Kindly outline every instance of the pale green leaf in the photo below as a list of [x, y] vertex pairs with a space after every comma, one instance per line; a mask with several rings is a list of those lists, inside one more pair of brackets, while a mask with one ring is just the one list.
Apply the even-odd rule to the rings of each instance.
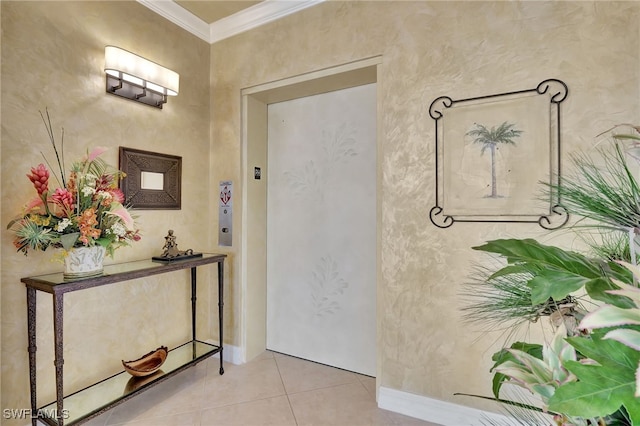
[[636, 309], [622, 309], [615, 306], [606, 305], [599, 308], [595, 311], [586, 315], [580, 323], [579, 328], [588, 329], [594, 329], [624, 325], [640, 324], [640, 310]]
[[531, 390], [542, 397], [544, 402], [548, 401], [553, 395], [555, 392], [555, 387], [551, 385], [545, 384], [537, 384], [539, 385], [535, 385], [531, 386]]
[[552, 381], [553, 377], [552, 373], [547, 365], [544, 361], [539, 359], [524, 352], [512, 350], [515, 356], [520, 362], [526, 366], [528, 370], [533, 376], [537, 378], [537, 383], [547, 383]]
[[80, 233], [76, 232], [75, 233], [67, 234], [60, 235], [60, 241], [62, 245], [65, 250], [70, 250], [74, 245], [78, 239]]
[[508, 361], [496, 368], [495, 371], [504, 374], [510, 378], [528, 385], [536, 384], [540, 382], [539, 381], [536, 376], [531, 373], [527, 368], [520, 364]]
[[[539, 359], [543, 359], [542, 352], [542, 346], [539, 344], [535, 344], [523, 342], [516, 342], [512, 344], [510, 349], [515, 349], [529, 353]], [[499, 366], [508, 361], [514, 362], [517, 361], [512, 352], [508, 349], [503, 349], [493, 354], [492, 358], [495, 362], [490, 371], [494, 371]], [[500, 394], [500, 389], [503, 383], [508, 380], [507, 376], [497, 371], [494, 375], [492, 390], [496, 398], [498, 398]]]
[[612, 339], [624, 344], [636, 350], [640, 351], [640, 332], [630, 329], [615, 329], [606, 333], [604, 337], [606, 339]]
[[[612, 282], [620, 288], [618, 289], [607, 290], [608, 293], [618, 295], [625, 296], [629, 298], [634, 301], [636, 306], [640, 305], [640, 288], [624, 283], [618, 280], [612, 280]], [[636, 276], [638, 279], [640, 276]]]

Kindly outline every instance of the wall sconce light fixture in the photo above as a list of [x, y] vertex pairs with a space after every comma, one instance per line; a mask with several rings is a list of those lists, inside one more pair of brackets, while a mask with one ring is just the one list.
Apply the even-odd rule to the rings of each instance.
[[106, 92], [162, 109], [163, 104], [167, 102], [167, 96], [174, 96], [178, 94], [179, 88], [179, 74], [171, 70], [125, 50], [112, 46], [106, 46], [105, 53]]

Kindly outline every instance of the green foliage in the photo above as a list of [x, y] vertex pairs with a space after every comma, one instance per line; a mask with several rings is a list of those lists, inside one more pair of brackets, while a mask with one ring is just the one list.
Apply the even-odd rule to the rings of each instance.
[[[620, 262], [635, 262], [630, 244], [634, 235], [640, 234], [640, 187], [626, 162], [627, 153], [640, 162], [640, 126], [632, 126], [633, 134], [612, 135], [616, 142], [611, 151], [599, 150], [602, 161], [597, 164], [586, 156], [574, 155], [575, 175], [565, 175], [559, 185], [547, 185], [547, 190], [559, 198], [571, 215], [580, 217], [573, 230], [592, 229], [601, 240], [583, 238], [592, 248], [592, 256], [541, 244], [531, 239], [507, 239], [490, 241], [473, 249], [495, 254], [507, 262], [491, 273], [487, 271], [476, 281], [490, 290], [483, 293], [489, 299], [497, 294], [500, 300], [496, 302], [483, 301], [480, 295], [478, 306], [466, 308], [474, 314], [470, 318], [489, 317], [491, 309], [496, 309], [498, 318], [518, 318], [517, 308], [525, 304], [524, 297], [529, 296], [528, 306], [523, 307], [520, 318], [534, 321], [544, 314], [549, 314], [554, 325], [570, 323], [567, 318], [576, 319], [577, 311], [565, 306], [575, 305], [575, 294], [586, 292], [587, 296], [600, 304], [595, 311], [585, 314], [569, 339], [557, 334], [551, 342], [542, 346], [520, 341], [494, 354], [493, 400], [499, 401], [500, 390], [504, 383], [514, 383], [540, 396], [545, 409], [553, 414], [556, 425], [621, 426], [640, 425], [640, 289], [638, 283], [640, 268]], [[478, 128], [472, 131], [485, 150], [496, 147], [487, 136], [496, 129]], [[517, 408], [539, 413], [539, 409], [517, 405]], [[530, 308], [536, 308], [540, 314], [532, 316]]]
[[631, 262], [631, 251], [629, 245], [629, 239], [628, 232], [623, 233], [615, 230], [611, 231], [607, 231], [603, 231], [589, 234], [590, 233], [582, 233], [578, 236], [590, 247], [593, 257], [609, 261], [620, 261]]
[[546, 311], [546, 304], [531, 305], [531, 290], [526, 283], [532, 278], [531, 274], [526, 272], [520, 273], [516, 272], [499, 276], [491, 277], [492, 271], [482, 266], [477, 266], [473, 275], [461, 292], [461, 297], [466, 301], [466, 306], [462, 308], [464, 320], [470, 324], [481, 324], [485, 330], [504, 330], [508, 333], [528, 323], [537, 321]]
[[[544, 346], [519, 342], [493, 356], [494, 363], [493, 393], [497, 399], [503, 384], [507, 382], [515, 383], [541, 396], [542, 400], [550, 411], [558, 413], [559, 419], [567, 424], [596, 424], [596, 418], [603, 418], [603, 424], [633, 425], [632, 420], [625, 420], [627, 413], [630, 419], [635, 419], [635, 409], [631, 401], [603, 404], [589, 411], [567, 410], [566, 406], [579, 407], [590, 402], [587, 393], [596, 393], [600, 399], [609, 392], [617, 398], [621, 395], [628, 397], [629, 388], [632, 396], [635, 389], [635, 368], [633, 363], [616, 376], [610, 375], [612, 382], [623, 377], [629, 387], [614, 393], [607, 382], [590, 380], [596, 374], [608, 375], [610, 368], [619, 368], [618, 364], [601, 363], [599, 358], [594, 359], [589, 357], [595, 352], [587, 350], [591, 338], [587, 336], [570, 339], [571, 346], [577, 349], [581, 357], [589, 358], [587, 362], [595, 365], [582, 365], [575, 354], [567, 350], [568, 344], [557, 336], [552, 343]], [[592, 299], [605, 302], [604, 306], [628, 313], [635, 307], [635, 296], [623, 282], [633, 282], [633, 275], [628, 268], [616, 262], [593, 259], [578, 253], [544, 245], [532, 239], [505, 239], [490, 241], [474, 249], [499, 255], [506, 259], [507, 264], [487, 277], [487, 281], [516, 277], [525, 281], [531, 295], [530, 305], [535, 307], [544, 302], [551, 309], [565, 298], [570, 298], [572, 293], [584, 289]], [[635, 337], [626, 332], [621, 336], [614, 334], [609, 337], [629, 340]], [[612, 340], [602, 345], [624, 344]], [[637, 296], [640, 301], [640, 289]]]
[[13, 221], [8, 225], [10, 227], [17, 223], [20, 226], [15, 230], [16, 236], [14, 244], [18, 250], [26, 252], [27, 249], [36, 250], [44, 250], [57, 241], [57, 235], [50, 232], [50, 229], [46, 228], [40, 224], [27, 220], [21, 220], [17, 221]]
[[498, 254], [506, 258], [508, 265], [494, 273], [491, 278], [517, 273], [527, 272], [532, 275], [527, 284], [531, 291], [531, 305], [544, 303], [550, 299], [557, 301], [561, 300], [584, 287], [590, 296], [594, 299], [627, 307], [633, 306], [632, 302], [622, 297], [612, 297], [604, 291], [617, 288], [611, 281], [612, 278], [630, 279], [631, 274], [614, 262], [608, 262], [589, 258], [581, 254], [551, 246], [544, 245], [532, 239], [503, 239], [488, 242], [481, 246], [473, 247], [473, 249]]
[[[640, 288], [617, 281], [616, 285], [621, 288], [617, 290], [611, 290], [607, 292], [615, 297], [625, 297], [633, 301], [634, 307], [625, 309], [611, 305], [604, 305], [600, 307], [595, 311], [585, 316], [580, 325], [583, 328], [587, 330], [605, 330], [604, 339], [610, 339], [618, 342], [636, 351], [640, 351], [640, 331], [637, 330], [640, 323]], [[634, 396], [640, 397], [640, 363], [636, 367], [635, 375]], [[636, 278], [640, 277], [640, 268], [629, 264], [622, 264], [628, 269], [633, 272]]]
[[[521, 344], [524, 350], [513, 348], [506, 350], [511, 356], [502, 356], [494, 367], [495, 371], [508, 377], [508, 382], [522, 387], [539, 396], [546, 407], [550, 398], [554, 395], [556, 389], [566, 383], [575, 381], [576, 377], [563, 366], [568, 362], [577, 360], [576, 351], [564, 339], [566, 332], [565, 328], [560, 326], [551, 342], [542, 346], [541, 357], [536, 346], [532, 345]], [[499, 392], [494, 383], [494, 393], [498, 398]]]
[[[514, 342], [509, 349], [505, 348], [496, 353], [492, 356], [492, 360], [495, 362], [490, 371], [495, 371], [496, 368], [508, 361], [516, 362], [517, 360], [512, 350], [517, 350], [528, 354], [538, 359], [542, 360], [543, 356], [542, 354], [543, 350], [542, 345], [523, 342]], [[500, 398], [500, 390], [503, 383], [510, 378], [506, 375], [496, 371], [493, 381], [493, 393], [496, 398]]]
[[550, 410], [575, 416], [592, 417], [611, 415], [623, 407], [628, 414], [632, 424], [640, 424], [640, 399], [635, 397], [635, 374], [640, 358], [640, 352], [632, 349], [617, 341], [602, 338], [599, 333], [593, 333], [591, 338], [567, 338], [568, 342], [585, 357], [593, 360], [595, 364], [586, 364], [574, 361], [567, 361], [564, 366], [578, 378], [577, 382], [567, 384], [557, 389], [549, 403]]
[[564, 176], [560, 185], [551, 185], [550, 189], [559, 195], [564, 205], [572, 214], [596, 221], [591, 225], [600, 228], [607, 227], [623, 231], [633, 228], [640, 227], [640, 187], [627, 165], [624, 152], [619, 144], [615, 144], [613, 153], [603, 150], [599, 151], [604, 161], [604, 165], [598, 165], [587, 156], [574, 156], [573, 160], [577, 170], [574, 176]]

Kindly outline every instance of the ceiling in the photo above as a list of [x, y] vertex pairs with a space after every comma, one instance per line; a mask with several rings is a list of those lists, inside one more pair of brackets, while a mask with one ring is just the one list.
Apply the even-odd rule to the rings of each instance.
[[213, 43], [235, 35], [323, 2], [324, 0], [266, 0], [262, 1], [248, 0], [138, 0], [136, 1], [209, 43]]
[[241, 0], [231, 1], [227, 0], [193, 1], [188, 1], [176, 0], [176, 3], [190, 12], [208, 24], [211, 24], [221, 19], [235, 14], [243, 10], [262, 2], [260, 1]]

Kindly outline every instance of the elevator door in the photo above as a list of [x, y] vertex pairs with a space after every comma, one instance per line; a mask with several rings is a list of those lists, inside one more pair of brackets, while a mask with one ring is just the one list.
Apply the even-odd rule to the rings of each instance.
[[376, 343], [376, 84], [361, 86], [269, 105], [268, 112], [267, 271], [267, 348], [276, 351], [368, 375], [375, 376]]

